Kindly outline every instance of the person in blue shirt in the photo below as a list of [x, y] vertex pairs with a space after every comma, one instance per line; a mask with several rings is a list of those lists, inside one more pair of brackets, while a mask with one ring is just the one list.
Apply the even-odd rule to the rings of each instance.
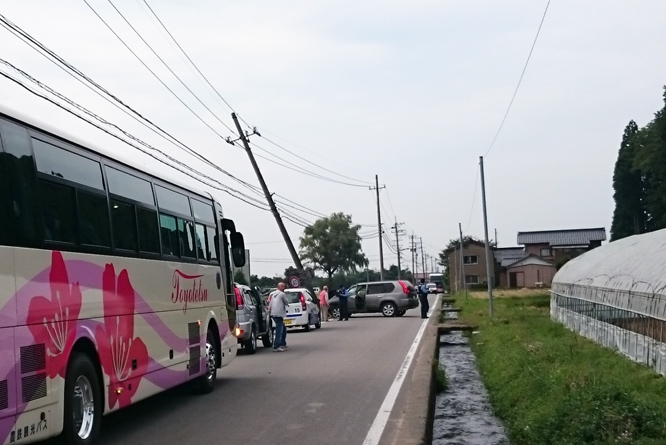
[[341, 285], [337, 292], [339, 303], [340, 308], [339, 313], [339, 321], [349, 321], [348, 304], [348, 293], [344, 286], [345, 285]]
[[427, 314], [429, 310], [429, 305], [428, 298], [429, 290], [426, 284], [424, 279], [421, 279], [418, 288], [418, 293], [421, 309], [421, 318], [423, 319], [427, 318]]

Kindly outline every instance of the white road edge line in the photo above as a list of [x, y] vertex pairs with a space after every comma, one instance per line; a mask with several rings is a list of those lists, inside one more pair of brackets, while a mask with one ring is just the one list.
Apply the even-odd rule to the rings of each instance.
[[[424, 320], [401, 366], [374, 420], [362, 445], [378, 445], [400, 390], [425, 330], [430, 318]], [[441, 294], [439, 294], [428, 313], [429, 318], [439, 302]]]

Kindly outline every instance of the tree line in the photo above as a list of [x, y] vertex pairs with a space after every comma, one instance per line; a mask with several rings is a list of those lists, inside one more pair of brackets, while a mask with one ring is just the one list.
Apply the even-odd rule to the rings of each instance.
[[[257, 286], [263, 289], [275, 287], [279, 281], [286, 282], [291, 276], [299, 276], [302, 281], [309, 280], [312, 287], [322, 287], [327, 284], [330, 289], [335, 289], [342, 285], [348, 286], [360, 282], [381, 280], [379, 271], [368, 269], [368, 259], [362, 251], [360, 231], [361, 226], [353, 224], [351, 216], [343, 213], [335, 213], [327, 217], [320, 218], [311, 225], [306, 227], [300, 239], [300, 258], [307, 265], [304, 276], [300, 275], [297, 269], [291, 266], [285, 269], [284, 276], [271, 277], [252, 275], [248, 281], [241, 271], [235, 272], [234, 281], [240, 284], [249, 284]], [[411, 271], [404, 269], [399, 273], [397, 265], [391, 265], [384, 273], [384, 280], [395, 280], [399, 277], [413, 282], [413, 277]], [[322, 272], [326, 277], [316, 276], [317, 271]]]
[[625, 128], [613, 174], [613, 182], [615, 206], [609, 239], [612, 241], [633, 235], [666, 228], [666, 86], [663, 95], [664, 107], [656, 112], [653, 120], [640, 129], [633, 119]]

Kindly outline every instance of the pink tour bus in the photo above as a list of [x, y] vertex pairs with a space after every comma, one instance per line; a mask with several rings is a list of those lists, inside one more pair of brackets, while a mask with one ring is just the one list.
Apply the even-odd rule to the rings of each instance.
[[231, 220], [223, 218], [220, 205], [209, 195], [141, 171], [59, 133], [0, 108], [0, 339], [0, 442], [8, 444], [28, 443], [63, 434], [67, 443], [79, 445], [94, 443], [100, 433], [101, 416], [175, 386], [192, 380], [200, 392], [212, 392], [218, 369], [230, 363], [236, 355], [237, 341], [233, 334], [236, 312], [231, 260], [237, 268], [245, 263], [244, 241]]

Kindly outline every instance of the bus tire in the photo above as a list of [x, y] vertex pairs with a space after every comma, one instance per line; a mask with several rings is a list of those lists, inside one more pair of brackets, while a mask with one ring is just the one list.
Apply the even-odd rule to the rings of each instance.
[[67, 369], [67, 374], [65, 380], [65, 388], [63, 437], [66, 443], [74, 445], [89, 445], [97, 441], [100, 432], [103, 407], [101, 388], [98, 373], [92, 360], [87, 354], [80, 352], [74, 352], [71, 357]]
[[215, 340], [215, 335], [213, 330], [209, 328], [207, 332], [207, 337], [205, 347], [205, 365], [206, 369], [204, 374], [198, 378], [198, 388], [200, 393], [205, 394], [210, 393], [214, 390], [217, 374], [217, 354], [219, 353], [217, 350], [217, 343]]

